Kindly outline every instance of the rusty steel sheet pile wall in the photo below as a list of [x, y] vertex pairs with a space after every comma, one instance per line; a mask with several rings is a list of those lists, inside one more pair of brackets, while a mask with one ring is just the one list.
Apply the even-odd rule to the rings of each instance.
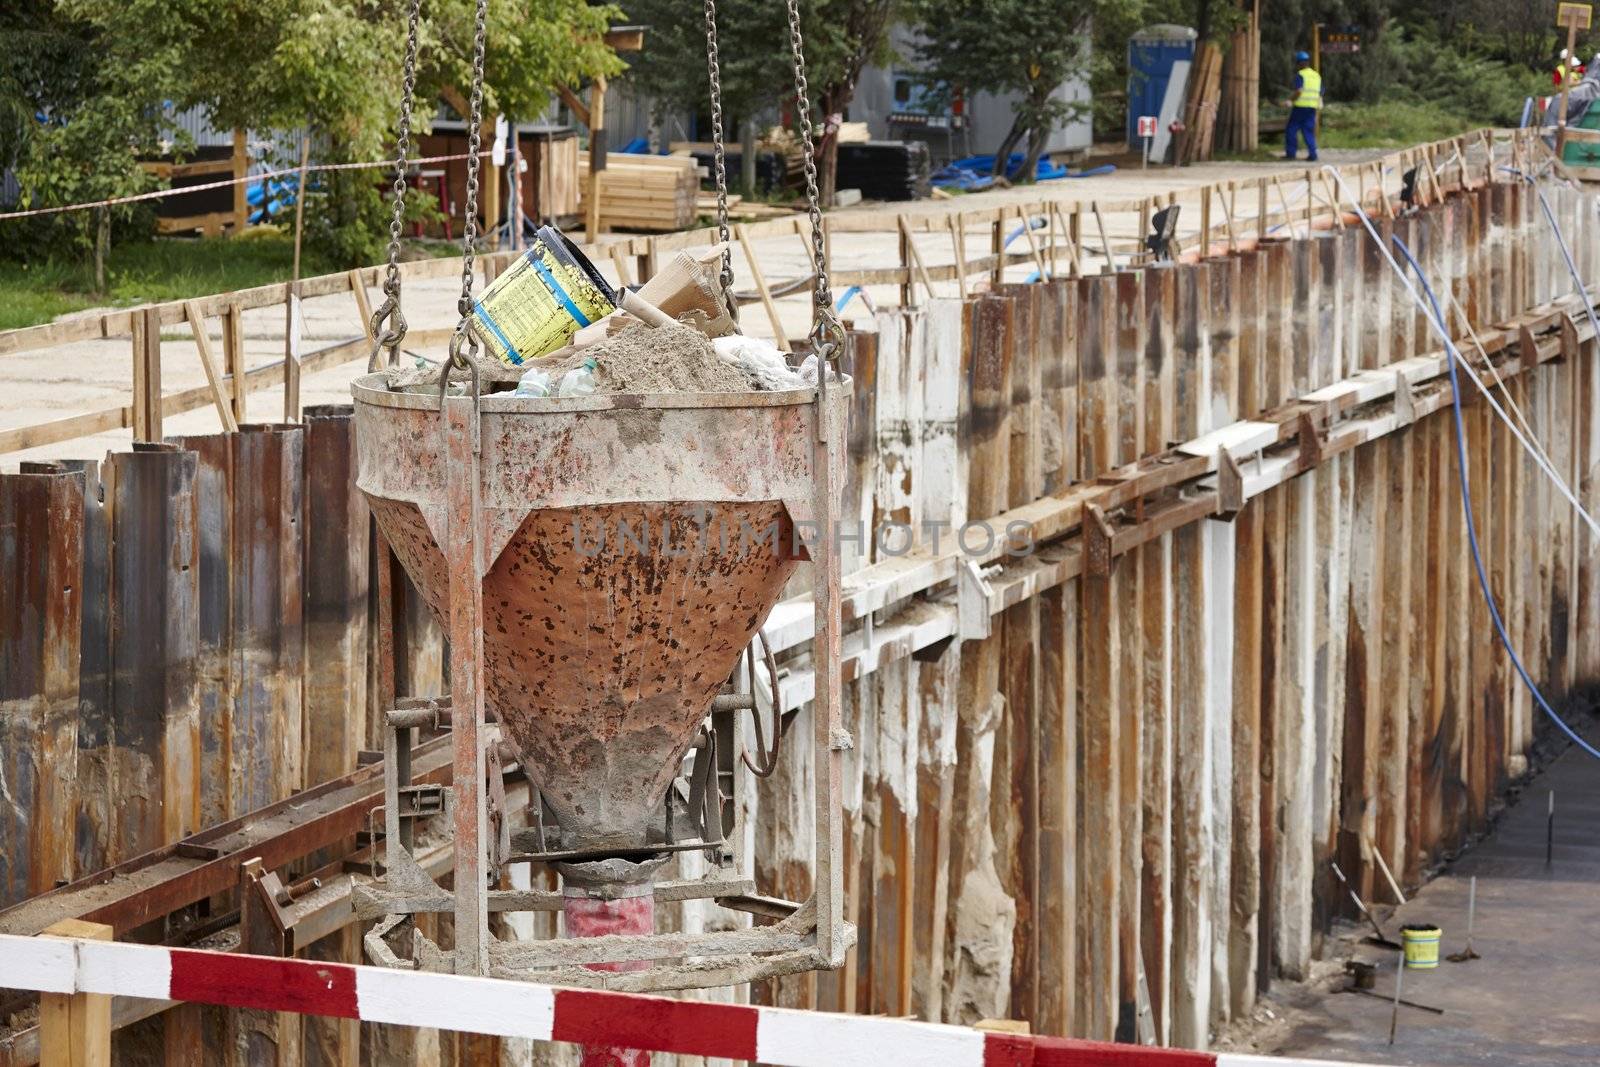
[[[900, 533], [853, 542], [855, 573], [846, 573], [848, 758], [846, 876], [859, 942], [842, 973], [779, 979], [754, 990], [761, 1003], [960, 1020], [1026, 1018], [1037, 1032], [1134, 1040], [1142, 981], [1159, 1042], [1199, 1047], [1278, 978], [1305, 978], [1333, 919], [1351, 908], [1330, 867], [1337, 860], [1365, 899], [1382, 898], [1377, 856], [1408, 885], [1486, 826], [1504, 785], [1526, 771], [1537, 712], [1496, 641], [1468, 557], [1441, 344], [1353, 216], [1329, 231], [1190, 263], [1019, 286], [877, 314], [874, 331], [853, 333], [849, 364], [856, 381], [845, 516], [920, 529], [918, 556], [902, 557]], [[1451, 332], [1488, 382], [1479, 342], [1549, 458], [1592, 510], [1599, 453], [1592, 333], [1532, 186], [1497, 182], [1455, 189], [1411, 216], [1377, 219], [1381, 234], [1405, 240], [1451, 315]], [[1492, 585], [1517, 646], [1553, 699], [1600, 679], [1600, 604], [1593, 539], [1464, 378], [1472, 502]], [[762, 890], [803, 896], [811, 824], [793, 802], [809, 771], [792, 765], [757, 790], [755, 865]], [[971, 621], [951, 547], [967, 517], [1021, 522], [1035, 550], [1014, 557], [974, 542], [988, 618]], [[1592, 196], [1546, 189], [1584, 276], [1600, 271]], [[776, 623], [791, 658], [792, 709], [810, 716], [804, 628]], [[929, 546], [929, 520], [953, 523]]]
[[[303, 425], [242, 426], [240, 432], [171, 439], [93, 460], [24, 464], [16, 474], [0, 474], [0, 690], [0, 909], [136, 858], [355, 770], [375, 727], [369, 620], [379, 609], [370, 572], [375, 557], [370, 518], [355, 488], [350, 407], [309, 408]], [[387, 692], [436, 694], [444, 689], [438, 631], [398, 571], [388, 610], [404, 676], [387, 682]], [[205, 906], [180, 912], [136, 936], [173, 936], [209, 922]], [[227, 1041], [253, 1042], [230, 1017]], [[325, 1026], [306, 1026], [307, 1044], [326, 1039]], [[221, 1034], [221, 1013], [207, 1008], [209, 1033]], [[127, 1051], [152, 1041], [148, 1033], [132, 1036]], [[0, 1018], [19, 1006], [0, 996]], [[182, 1025], [166, 1027], [166, 1041], [178, 1040]], [[353, 942], [335, 957], [355, 961]], [[175, 1017], [200, 1018], [191, 1005]], [[356, 847], [353, 833], [338, 855]]]

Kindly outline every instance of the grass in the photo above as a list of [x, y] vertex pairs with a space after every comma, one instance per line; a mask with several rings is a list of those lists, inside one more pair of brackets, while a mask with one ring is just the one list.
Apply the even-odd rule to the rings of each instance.
[[[1328, 104], [1323, 113], [1319, 149], [1398, 149], [1453, 137], [1493, 123], [1470, 119], [1432, 102], [1395, 101], [1372, 104]], [[1284, 134], [1263, 132], [1259, 149], [1251, 153], [1219, 153], [1217, 158], [1244, 161], [1268, 161], [1282, 158]], [[1281, 121], [1285, 114], [1280, 110], [1263, 116]]]
[[[290, 237], [268, 231], [252, 231], [245, 238], [167, 239], [113, 246], [107, 265], [107, 293], [94, 294], [92, 262], [72, 260], [0, 264], [0, 330], [47, 323], [60, 315], [92, 307], [184, 299], [287, 280], [292, 272], [293, 246]], [[319, 262], [316, 256], [304, 252], [301, 275], [309, 277], [336, 269], [334, 264]]]

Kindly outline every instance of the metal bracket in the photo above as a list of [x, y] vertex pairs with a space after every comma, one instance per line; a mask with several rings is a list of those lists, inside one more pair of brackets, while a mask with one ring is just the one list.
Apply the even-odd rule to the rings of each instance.
[[1301, 472], [1311, 469], [1320, 464], [1323, 452], [1323, 437], [1310, 411], [1303, 411], [1298, 415], [1297, 422]]
[[1576, 321], [1571, 315], [1563, 313], [1560, 319], [1560, 361], [1576, 361], [1579, 353], [1579, 344]]
[[1113, 532], [1100, 507], [1087, 503], [1083, 510], [1082, 524], [1084, 547], [1084, 574], [1095, 577], [1104, 577], [1110, 574], [1113, 563], [1112, 544]]
[[1536, 369], [1540, 362], [1536, 338], [1527, 324], [1521, 324], [1518, 329], [1518, 338], [1519, 358], [1523, 368], [1529, 370]]
[[993, 589], [976, 563], [970, 559], [963, 559], [958, 567], [957, 578], [958, 635], [961, 640], [979, 640], [989, 637], [992, 632], [992, 618], [989, 611], [989, 604]]
[[1242, 472], [1237, 462], [1228, 450], [1223, 447], [1218, 454], [1217, 491], [1217, 510], [1214, 517], [1219, 520], [1227, 522], [1233, 521], [1244, 507], [1245, 501]]
[[254, 955], [285, 957], [293, 955], [296, 949], [293, 926], [282, 910], [293, 902], [294, 897], [275, 872], [267, 870], [260, 858], [251, 858], [240, 865], [240, 951]]
[[402, 787], [397, 790], [397, 812], [400, 818], [425, 818], [444, 814], [448, 804], [448, 788], [438, 784], [424, 784]]

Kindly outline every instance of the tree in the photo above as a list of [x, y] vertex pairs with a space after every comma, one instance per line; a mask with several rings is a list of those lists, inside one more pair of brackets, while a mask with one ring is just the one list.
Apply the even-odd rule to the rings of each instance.
[[[33, 159], [70, 135], [85, 143], [76, 162], [114, 174], [135, 174], [138, 154], [150, 154], [167, 112], [202, 105], [216, 128], [293, 129], [309, 126], [318, 139], [318, 157], [328, 162], [377, 160], [391, 153], [400, 95], [408, 0], [136, 0], [27, 0], [20, 20], [40, 33], [64, 25], [95, 57], [97, 80], [85, 91], [71, 90], [84, 80], [57, 63], [35, 95], [50, 99], [49, 114], [61, 116], [60, 131], [43, 124], [25, 128], [21, 152]], [[619, 72], [623, 66], [601, 39], [617, 9], [576, 0], [496, 0], [488, 6], [485, 111], [531, 115], [542, 109], [551, 86]], [[308, 199], [308, 232], [346, 262], [372, 262], [382, 250], [385, 226], [381, 173], [357, 170], [326, 176], [321, 197]], [[441, 90], [469, 86], [474, 29], [475, 0], [430, 0], [422, 9], [414, 130], [425, 130]], [[64, 202], [89, 188], [82, 180], [72, 185], [19, 169], [19, 179], [34, 202]]]
[[[136, 165], [138, 154], [155, 154], [178, 137], [161, 106], [162, 90], [171, 75], [159, 59], [104, 39], [95, 26], [46, 0], [24, 0], [0, 10], [0, 38], [8, 43], [0, 52], [0, 168], [12, 169], [20, 184], [24, 208], [125, 197], [152, 187], [155, 181]], [[104, 263], [114, 214], [121, 221], [133, 215], [131, 207], [42, 217], [10, 223], [4, 229], [7, 254], [19, 257], [93, 248], [97, 288], [105, 289]]]
[[808, 80], [819, 85], [818, 103], [822, 118], [822, 137], [818, 144], [820, 193], [824, 204], [832, 204], [836, 184], [838, 131], [836, 116], [843, 116], [852, 102], [861, 73], [868, 64], [887, 62], [889, 54], [888, 30], [899, 6], [896, 0], [825, 0], [818, 4], [811, 28], [805, 35]]
[[[815, 97], [819, 181], [824, 202], [831, 202], [837, 139], [827, 117], [846, 112], [864, 66], [887, 59], [887, 33], [899, 0], [818, 0], [802, 4], [802, 33], [809, 85]], [[717, 33], [725, 137], [731, 138], [742, 123], [774, 110], [793, 97], [792, 64], [786, 5], [778, 0], [717, 0]], [[649, 26], [646, 48], [632, 63], [627, 77], [637, 92], [651, 100], [658, 122], [672, 109], [701, 114], [710, 104], [702, 0], [623, 0], [628, 19]]]
[[1087, 111], [1088, 102], [1067, 102], [1056, 90], [1063, 84], [1086, 76], [1091, 58], [1087, 36], [1097, 15], [1104, 10], [1123, 7], [1137, 0], [1060, 0], [1046, 10], [1031, 0], [911, 0], [911, 9], [920, 27], [916, 55], [930, 80], [944, 85], [946, 94], [986, 92], [1018, 94], [1013, 123], [997, 151], [994, 174], [1004, 174], [1010, 154], [1026, 135], [1029, 144], [1021, 174], [1031, 176], [1052, 131], [1065, 121]]

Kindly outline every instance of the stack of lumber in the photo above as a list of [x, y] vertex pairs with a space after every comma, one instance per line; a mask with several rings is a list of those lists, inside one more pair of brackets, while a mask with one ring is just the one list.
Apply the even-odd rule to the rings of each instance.
[[[600, 173], [601, 221], [612, 228], [656, 232], [675, 231], [691, 227], [696, 221], [699, 190], [699, 169], [693, 158], [686, 156], [655, 156], [612, 153], [606, 157], [606, 169]], [[581, 210], [587, 213], [589, 190], [586, 178], [581, 183]], [[579, 168], [587, 177], [588, 159], [586, 152], [579, 154]]]
[[840, 143], [838, 147], [836, 187], [859, 189], [864, 197], [878, 200], [899, 201], [928, 198], [931, 188], [931, 165], [928, 144], [922, 141], [869, 141], [858, 143]]
[[1204, 42], [1198, 50], [1188, 83], [1184, 111], [1185, 132], [1178, 138], [1175, 160], [1179, 165], [1211, 160], [1212, 156], [1221, 91], [1222, 57], [1220, 49], [1213, 42]]
[[1223, 65], [1221, 95], [1218, 106], [1214, 148], [1223, 151], [1245, 152], [1255, 150], [1259, 142], [1259, 96], [1260, 28], [1258, 16], [1253, 10], [1247, 26], [1233, 34]]

